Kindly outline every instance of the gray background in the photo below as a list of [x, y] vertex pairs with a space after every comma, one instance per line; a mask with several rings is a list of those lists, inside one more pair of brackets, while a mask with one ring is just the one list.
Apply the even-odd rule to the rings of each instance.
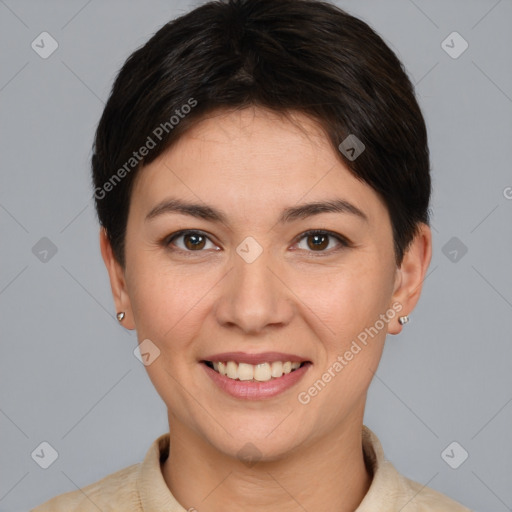
[[[202, 2], [183, 1], [0, 1], [0, 114], [1, 118], [0, 257], [0, 296], [2, 341], [0, 415], [1, 445], [0, 511], [24, 511], [57, 494], [82, 487], [110, 473], [142, 460], [152, 440], [168, 430], [165, 406], [153, 388], [142, 364], [133, 355], [137, 337], [117, 325], [106, 272], [100, 257], [89, 175], [92, 137], [117, 70], [132, 51], [145, 42], [162, 24]], [[370, 23], [398, 53], [414, 82], [428, 124], [435, 191], [433, 201], [434, 256], [420, 303], [403, 334], [388, 339], [382, 363], [371, 387], [365, 421], [379, 436], [389, 459], [407, 476], [453, 497], [473, 509], [487, 512], [512, 510], [512, 314], [512, 239], [511, 235], [512, 159], [512, 0], [346, 1], [337, 4]], [[30, 46], [42, 31], [48, 31], [60, 46], [48, 59], [42, 59]], [[58, 459], [45, 471], [30, 456], [43, 440], [57, 449]], [[455, 60], [440, 45], [452, 31], [458, 31], [470, 46]], [[451, 464], [461, 461], [462, 448], [469, 453], [468, 460], [453, 470], [440, 455], [453, 440], [461, 445], [449, 452]], [[58, 252], [44, 254], [44, 236], [51, 240]], [[452, 51], [460, 49], [460, 40], [454, 42]]]

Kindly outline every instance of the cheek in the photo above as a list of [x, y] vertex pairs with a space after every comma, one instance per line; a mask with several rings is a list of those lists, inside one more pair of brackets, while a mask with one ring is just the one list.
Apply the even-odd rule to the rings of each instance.
[[189, 408], [186, 394], [181, 393], [184, 383], [189, 382], [192, 373], [197, 365], [196, 355], [197, 349], [196, 345], [203, 322], [202, 313], [205, 303], [201, 300], [214, 283], [203, 273], [186, 273], [147, 261], [139, 261], [137, 266], [133, 265], [132, 279], [127, 279], [131, 304], [139, 341], [150, 339], [159, 349], [158, 358], [145, 368], [149, 377], [162, 399], [171, 411], [183, 411]]
[[174, 271], [163, 271], [153, 272], [149, 269], [144, 272], [139, 272], [136, 278], [130, 284], [130, 299], [137, 328], [139, 335], [152, 336], [166, 339], [171, 335], [184, 330], [193, 318], [199, 313], [201, 298], [211, 286], [207, 275], [181, 274]]
[[[361, 278], [356, 274], [342, 278], [329, 280], [331, 293], [329, 297], [318, 293], [310, 298], [308, 305], [317, 315], [310, 315], [314, 333], [319, 339], [318, 363], [309, 377], [300, 388], [298, 399], [301, 404], [307, 403], [308, 412], [317, 411], [318, 415], [313, 414], [312, 418], [321, 418], [320, 424], [315, 427], [321, 432], [337, 423], [348, 414], [364, 404], [366, 394], [380, 361], [387, 331], [387, 323], [382, 320], [380, 315], [386, 315], [389, 310], [389, 295], [379, 290], [375, 280]], [[386, 289], [384, 281], [381, 286]]]
[[308, 316], [318, 327], [317, 331], [325, 333], [330, 345], [334, 348], [342, 348], [343, 344], [354, 338], [366, 328], [373, 325], [381, 314], [385, 313], [388, 308], [393, 289], [393, 271], [392, 266], [358, 257], [359, 262], [313, 272], [295, 273], [290, 286], [305, 305], [304, 311], [311, 310]]
[[[311, 401], [313, 408], [322, 408], [325, 421], [338, 421], [340, 414], [357, 406], [365, 395], [380, 361], [387, 331], [388, 323], [382, 319], [381, 314], [390, 320], [395, 316], [389, 304], [393, 289], [393, 263], [379, 261], [367, 254], [366, 257], [360, 257], [343, 267], [333, 268], [331, 272], [324, 272], [313, 275], [296, 282], [297, 294], [307, 306], [303, 311], [310, 311], [307, 315], [311, 329], [319, 339], [321, 347], [315, 371], [301, 389]], [[337, 403], [339, 408], [330, 406]]]

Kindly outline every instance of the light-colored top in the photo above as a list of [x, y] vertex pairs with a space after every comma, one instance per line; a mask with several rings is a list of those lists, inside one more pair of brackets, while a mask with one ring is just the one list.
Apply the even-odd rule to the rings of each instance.
[[[30, 512], [96, 512], [100, 511], [137, 512], [188, 512], [176, 500], [167, 486], [161, 470], [161, 465], [166, 459], [169, 453], [169, 432], [154, 440], [143, 462], [133, 465], [111, 474], [96, 482], [78, 490], [68, 492], [55, 497], [35, 508]], [[440, 493], [404, 477], [385, 459], [381, 443], [371, 430], [363, 425], [363, 450], [367, 466], [373, 470], [373, 477], [369, 490], [355, 512], [471, 512], [469, 509]]]

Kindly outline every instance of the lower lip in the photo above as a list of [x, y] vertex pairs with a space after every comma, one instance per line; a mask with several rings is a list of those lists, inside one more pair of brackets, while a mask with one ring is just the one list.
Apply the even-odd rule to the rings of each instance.
[[307, 362], [297, 369], [278, 378], [272, 378], [271, 380], [263, 382], [234, 380], [222, 375], [211, 368], [204, 363], [201, 363], [209, 377], [226, 393], [236, 398], [251, 400], [257, 400], [274, 397], [294, 386], [304, 375], [308, 370], [312, 363]]

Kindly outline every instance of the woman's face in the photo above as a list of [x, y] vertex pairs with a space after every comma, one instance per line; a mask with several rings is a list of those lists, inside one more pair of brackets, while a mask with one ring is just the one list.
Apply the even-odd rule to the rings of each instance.
[[[139, 342], [144, 342], [149, 376], [168, 408], [170, 424], [195, 434], [223, 453], [236, 456], [248, 441], [256, 446], [263, 458], [277, 458], [323, 438], [340, 435], [347, 424], [361, 424], [367, 390], [378, 364], [387, 332], [398, 332], [400, 272], [396, 267], [391, 224], [386, 207], [372, 188], [355, 178], [342, 163], [316, 124], [302, 114], [294, 114], [303, 129], [278, 114], [253, 107], [232, 113], [220, 113], [197, 124], [170, 149], [141, 171], [133, 190], [126, 235], [126, 265], [122, 275], [125, 289], [117, 305], [128, 313], [124, 325], [137, 328]], [[339, 205], [335, 212], [306, 204], [326, 202]], [[289, 362], [303, 364], [289, 374]], [[178, 211], [176, 204], [198, 206]], [[211, 367], [214, 362], [217, 369], [230, 372], [226, 377]], [[308, 230], [322, 231], [307, 235]]]

